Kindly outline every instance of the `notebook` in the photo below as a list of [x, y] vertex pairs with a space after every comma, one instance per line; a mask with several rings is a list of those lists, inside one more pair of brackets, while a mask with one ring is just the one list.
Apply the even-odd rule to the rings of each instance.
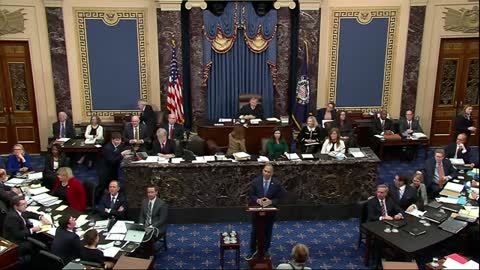
[[418, 236], [426, 233], [426, 230], [420, 227], [414, 225], [410, 226], [407, 226], [402, 229], [407, 232], [411, 235], [414, 236]]
[[383, 220], [386, 224], [390, 225], [395, 228], [399, 228], [404, 226], [408, 223], [404, 220]]
[[468, 223], [464, 221], [457, 220], [451, 217], [448, 218], [448, 219], [441, 224], [440, 223], [439, 228], [454, 234], [458, 233], [459, 231], [466, 227]]
[[423, 216], [431, 221], [435, 222], [436, 223], [440, 223], [444, 221], [448, 218], [448, 215], [444, 212], [439, 212], [441, 211], [437, 209], [434, 209], [427, 211]]

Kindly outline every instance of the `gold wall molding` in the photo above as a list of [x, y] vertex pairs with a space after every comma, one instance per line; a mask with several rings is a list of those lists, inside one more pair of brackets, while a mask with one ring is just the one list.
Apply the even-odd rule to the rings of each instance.
[[446, 7], [446, 11], [444, 12], [445, 16], [443, 17], [444, 21], [444, 29], [447, 31], [459, 32], [468, 33], [474, 33], [479, 32], [479, 10], [478, 6], [473, 6], [472, 9], [461, 8], [457, 10], [457, 9]]
[[207, 7], [207, 3], [203, 0], [188, 0], [185, 4], [185, 8], [189, 10], [193, 8], [202, 8], [200, 9], [205, 10]]
[[391, 89], [393, 73], [392, 73], [394, 62], [397, 40], [397, 24], [399, 17], [399, 7], [368, 8], [335, 8], [331, 10], [331, 15], [332, 21], [330, 35], [329, 68], [329, 76], [328, 101], [336, 101], [336, 97], [338, 74], [338, 59], [340, 44], [340, 25], [342, 19], [356, 19], [359, 24], [363, 25], [367, 25], [373, 20], [379, 18], [388, 18], [387, 37], [384, 70], [384, 74], [381, 105], [370, 107], [366, 106], [352, 107], [342, 107], [342, 109], [350, 111], [376, 111], [382, 109], [389, 110], [390, 107]]
[[23, 17], [27, 14], [23, 13], [23, 8], [14, 11], [10, 11], [5, 9], [0, 10], [0, 35], [20, 33], [24, 32], [25, 28], [25, 20], [27, 20]]
[[163, 11], [180, 11], [181, 9], [182, 0], [155, 0], [157, 8], [161, 9]]
[[45, 7], [62, 7], [63, 1], [64, 0], [43, 0]]

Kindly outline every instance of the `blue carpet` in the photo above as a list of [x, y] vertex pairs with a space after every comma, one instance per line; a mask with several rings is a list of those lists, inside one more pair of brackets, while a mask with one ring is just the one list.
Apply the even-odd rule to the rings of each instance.
[[[358, 231], [358, 219], [344, 220], [302, 221], [276, 222], [274, 230], [271, 252], [274, 266], [289, 259], [291, 248], [297, 243], [306, 244], [310, 249], [311, 258], [308, 265], [315, 269], [365, 269], [362, 260], [364, 245], [357, 249]], [[219, 269], [219, 236], [221, 232], [234, 230], [239, 232], [241, 240], [241, 256], [245, 256], [248, 251], [248, 246], [250, 227], [250, 223], [217, 223], [213, 224], [169, 224], [167, 236], [169, 251], [156, 254], [155, 269]], [[410, 175], [417, 170], [423, 167], [425, 153], [420, 153], [415, 161], [390, 160], [382, 162], [379, 166], [379, 176], [378, 183], [392, 183], [395, 174]], [[74, 175], [81, 181], [88, 180], [97, 181], [96, 169], [87, 170], [86, 166], [74, 166]], [[225, 266], [229, 269], [234, 268], [234, 251], [226, 251], [225, 258]], [[37, 170], [43, 170], [43, 156], [32, 156], [33, 167]], [[472, 159], [478, 162], [478, 147], [474, 147], [472, 152], [474, 156]], [[247, 268], [246, 262], [241, 258], [241, 268]], [[428, 158], [433, 156], [433, 149], [427, 153]]]

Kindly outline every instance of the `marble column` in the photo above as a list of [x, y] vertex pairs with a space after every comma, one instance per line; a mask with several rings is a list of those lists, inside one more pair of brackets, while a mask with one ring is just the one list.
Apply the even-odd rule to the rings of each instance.
[[277, 116], [288, 115], [289, 93], [289, 79], [291, 56], [290, 50], [291, 50], [291, 28], [290, 10], [287, 8], [281, 8], [278, 10], [277, 25], [277, 74], [276, 91], [274, 96], [275, 100], [275, 110], [274, 114]]
[[63, 15], [62, 8], [56, 7], [46, 7], [46, 14], [49, 39], [51, 58], [53, 78], [57, 112], [63, 111], [72, 117], [72, 106], [69, 83], [68, 66], [66, 51]]
[[415, 109], [419, 69], [421, 54], [422, 41], [426, 8], [425, 6], [411, 6], [410, 13], [408, 32], [406, 54], [403, 82], [403, 86], [401, 108], [401, 115], [404, 115], [405, 110]]
[[167, 98], [168, 92], [168, 83], [170, 71], [170, 66], [172, 54], [172, 39], [174, 39], [176, 44], [176, 50], [178, 70], [180, 77], [183, 73], [182, 56], [182, 52], [181, 45], [182, 47], [181, 30], [181, 11], [163, 11], [157, 8], [157, 22], [158, 40], [159, 62], [160, 80], [161, 102], [161, 110], [166, 111]]
[[298, 56], [297, 77], [302, 76], [303, 67], [305, 60], [305, 46], [304, 41], [306, 41], [308, 46], [308, 74], [310, 81], [310, 95], [308, 112], [316, 112], [318, 77], [319, 45], [320, 27], [320, 10], [301, 10], [300, 12], [299, 47]]
[[189, 11], [190, 23], [190, 58], [191, 80], [192, 115], [193, 121], [195, 123], [207, 119], [206, 110], [207, 106], [206, 99], [207, 101], [206, 90], [203, 86], [202, 88], [203, 72], [203, 30], [202, 32], [203, 21], [202, 10], [198, 8], [194, 8]]

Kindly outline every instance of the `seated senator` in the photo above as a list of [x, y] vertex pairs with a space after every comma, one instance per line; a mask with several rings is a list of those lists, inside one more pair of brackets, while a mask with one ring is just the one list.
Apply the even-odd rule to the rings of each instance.
[[417, 203], [417, 194], [416, 189], [410, 186], [407, 177], [403, 176], [396, 175], [393, 183], [389, 187], [388, 192], [388, 196], [394, 200], [396, 204], [400, 206], [404, 211], [411, 205]]
[[415, 190], [415, 191], [417, 194], [417, 202], [424, 205], [428, 204], [427, 190], [425, 185], [423, 182], [423, 174], [419, 173], [415, 173], [413, 177], [412, 183], [411, 185]]
[[321, 150], [321, 154], [327, 154], [336, 155], [340, 153], [345, 154], [345, 146], [344, 142], [340, 138], [340, 131], [336, 128], [332, 128], [329, 132], [328, 139], [324, 142]]
[[351, 146], [355, 144], [353, 137], [354, 132], [353, 125], [349, 118], [348, 117], [347, 112], [343, 111], [341, 111], [341, 112], [337, 114], [337, 118], [334, 122], [332, 126], [333, 127], [339, 129], [340, 133], [340, 137], [347, 145]]
[[379, 114], [381, 116], [374, 121], [373, 132], [374, 135], [388, 135], [393, 134], [394, 125], [393, 124], [392, 120], [388, 119], [387, 117], [387, 113], [385, 110], [381, 110]]
[[392, 198], [388, 197], [388, 192], [389, 188], [383, 184], [379, 184], [376, 189], [376, 196], [368, 201], [367, 206], [368, 212], [367, 219], [368, 221], [387, 220], [398, 220], [403, 219], [403, 211], [398, 205]]
[[280, 157], [283, 153], [288, 152], [288, 145], [284, 139], [282, 137], [281, 131], [278, 127], [273, 130], [273, 134], [272, 137], [268, 140], [267, 145], [267, 154], [269, 159], [276, 159]]
[[58, 176], [58, 180], [55, 184], [52, 190], [52, 195], [57, 197], [67, 203], [71, 207], [76, 210], [80, 212], [85, 212], [86, 208], [86, 194], [85, 190], [83, 186], [74, 176], [71, 168], [67, 167], [60, 167], [57, 172]]
[[427, 188], [427, 192], [430, 198], [437, 197], [440, 192], [448, 181], [455, 178], [458, 174], [457, 172], [448, 159], [445, 159], [445, 151], [442, 149], [436, 149], [435, 151], [434, 158], [431, 158], [426, 161], [424, 167], [421, 171], [416, 171], [424, 175], [425, 184]]
[[114, 264], [113, 262], [105, 261], [104, 259], [103, 252], [97, 248], [99, 240], [100, 240], [98, 232], [96, 229], [93, 228], [85, 232], [83, 238], [85, 245], [81, 247], [80, 252], [80, 260], [88, 262], [96, 263], [102, 266], [106, 269], [110, 269], [113, 268]]
[[148, 127], [144, 124], [140, 122], [140, 118], [137, 116], [131, 116], [131, 122], [126, 124], [123, 131], [123, 140], [126, 146], [134, 146], [137, 150], [144, 151], [148, 148], [151, 141], [150, 132]]
[[124, 193], [120, 193], [120, 188], [118, 180], [112, 180], [109, 184], [107, 193], [105, 193], [99, 202], [96, 206], [97, 213], [103, 218], [113, 218], [117, 220], [125, 220], [128, 207], [127, 203], [127, 199]]
[[471, 155], [471, 149], [467, 145], [467, 135], [463, 133], [461, 133], [457, 135], [455, 143], [448, 144], [445, 148], [445, 150], [446, 158], [463, 159], [465, 163], [466, 166], [474, 167], [475, 163], [471, 163], [471, 159], [470, 153]]
[[164, 128], [167, 132], [167, 135], [168, 139], [182, 141], [184, 138], [184, 128], [182, 124], [177, 123], [177, 116], [174, 114], [169, 114], [168, 117], [168, 123], [163, 126], [163, 130]]
[[159, 128], [156, 133], [156, 139], [153, 143], [153, 146], [151, 151], [151, 155], [157, 155], [164, 158], [171, 158], [175, 157], [176, 149], [176, 142], [167, 138], [167, 132], [164, 128]]
[[318, 152], [320, 148], [320, 144], [322, 143], [325, 136], [325, 130], [320, 127], [315, 117], [310, 115], [307, 119], [306, 125], [302, 127], [298, 135], [297, 139], [298, 147], [301, 153], [314, 153]]
[[405, 118], [401, 118], [399, 121], [399, 131], [401, 135], [405, 137], [410, 136], [414, 133], [423, 133], [423, 131], [420, 125], [419, 121], [414, 118], [414, 115], [412, 110], [407, 110], [405, 113]]
[[10, 206], [13, 199], [15, 197], [22, 194], [21, 190], [15, 187], [11, 187], [4, 184], [8, 180], [8, 176], [6, 170], [2, 168], [0, 168], [0, 201], [4, 203], [5, 206]]
[[42, 183], [47, 189], [52, 189], [57, 180], [57, 170], [61, 167], [66, 167], [70, 166], [70, 161], [68, 157], [63, 153], [62, 148], [60, 144], [53, 144], [49, 150], [49, 152], [46, 156], [44, 162], [44, 167]]
[[64, 112], [63, 111], [58, 113], [58, 121], [52, 124], [53, 135], [55, 139], [66, 138], [75, 138], [76, 136], [76, 132], [72, 121], [68, 119], [68, 115]]
[[229, 133], [228, 141], [229, 143], [228, 144], [227, 155], [233, 155], [233, 153], [242, 152], [246, 152], [245, 137], [245, 131], [244, 127], [240, 125], [235, 125], [231, 133]]
[[154, 233], [155, 239], [159, 239], [163, 237], [166, 233], [167, 217], [168, 211], [168, 207], [166, 203], [158, 197], [158, 187], [154, 185], [148, 185], [146, 189], [146, 198], [142, 201], [138, 222], [142, 224], [146, 227], [155, 228]]
[[[103, 144], [104, 137], [104, 133], [103, 128], [100, 124], [101, 124], [101, 119], [97, 116], [92, 116], [90, 120], [90, 124], [88, 125], [87, 126], [84, 135], [85, 139], [95, 139], [95, 142], [99, 144]], [[86, 153], [88, 154], [82, 156], [77, 162], [79, 164], [83, 164], [86, 158], [88, 161], [88, 166], [90, 169], [93, 165], [93, 164], [96, 159], [96, 153]]]
[[238, 114], [238, 118], [248, 120], [258, 118], [258, 119], [262, 119], [264, 115], [263, 109], [261, 105], [262, 104], [258, 104], [259, 100], [258, 97], [255, 96], [250, 99], [249, 104], [244, 105], [240, 110]]
[[31, 160], [31, 158], [28, 153], [26, 153], [22, 144], [15, 144], [12, 149], [13, 149], [12, 154], [9, 155], [7, 162], [7, 172], [11, 175], [15, 175], [19, 173], [21, 174], [27, 172], [32, 171]]
[[332, 101], [330, 101], [325, 108], [322, 108], [317, 111], [316, 120], [320, 123], [322, 127], [326, 128], [330, 128], [332, 123], [330, 122], [325, 123], [325, 125], [322, 124], [324, 120], [334, 121], [337, 117], [337, 112], [335, 108], [335, 103]]
[[70, 261], [74, 260], [80, 256], [80, 250], [82, 245], [79, 236], [75, 233], [76, 219], [70, 215], [64, 214], [58, 221], [59, 226], [56, 230], [55, 236], [52, 243], [52, 253], [53, 253], [63, 259], [64, 264], [68, 264]]

